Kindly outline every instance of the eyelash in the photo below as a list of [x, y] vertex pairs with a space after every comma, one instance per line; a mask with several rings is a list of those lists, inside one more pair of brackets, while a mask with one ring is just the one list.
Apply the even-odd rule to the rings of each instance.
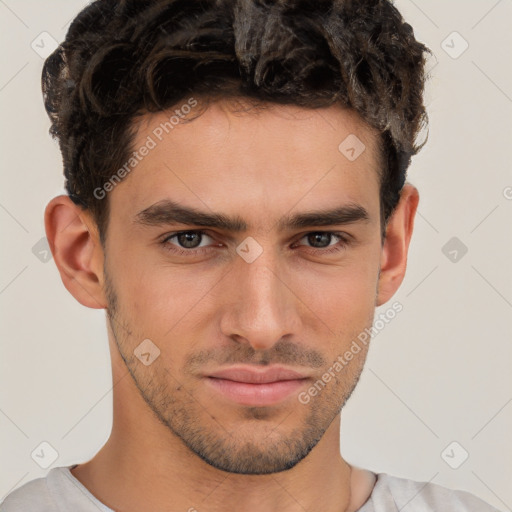
[[[181, 234], [187, 233], [191, 233], [209, 236], [212, 238], [205, 230], [185, 230], [168, 234], [160, 243], [162, 244], [165, 250], [176, 255], [189, 257], [198, 255], [203, 253], [207, 253], [213, 247], [205, 247], [193, 249], [183, 249], [169, 243], [169, 240], [176, 237]], [[313, 252], [327, 254], [331, 254], [339, 252], [345, 249], [350, 243], [349, 236], [343, 232], [321, 231], [311, 231], [302, 236], [299, 240], [311, 234], [328, 234], [333, 235], [340, 239], [339, 243], [329, 249], [323, 248], [311, 248]]]

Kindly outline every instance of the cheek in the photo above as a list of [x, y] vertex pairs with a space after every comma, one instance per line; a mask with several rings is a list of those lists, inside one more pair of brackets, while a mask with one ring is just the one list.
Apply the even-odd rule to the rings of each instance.
[[200, 271], [184, 265], [170, 265], [161, 260], [157, 262], [141, 254], [140, 259], [135, 255], [122, 259], [116, 273], [117, 292], [121, 311], [125, 319], [139, 334], [164, 340], [183, 334], [182, 330], [190, 328], [190, 318], [195, 318], [207, 302], [222, 274], [213, 269]]
[[303, 269], [297, 282], [297, 292], [308, 306], [337, 333], [340, 327], [365, 324], [367, 320], [369, 311], [373, 312], [375, 305], [375, 301], [378, 276], [378, 259], [374, 256], [369, 255], [368, 257], [359, 256], [357, 261], [334, 267], [328, 267], [311, 270]]

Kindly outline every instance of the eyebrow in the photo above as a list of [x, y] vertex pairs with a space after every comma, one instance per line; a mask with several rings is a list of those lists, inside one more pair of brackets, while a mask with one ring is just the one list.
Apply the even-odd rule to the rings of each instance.
[[[239, 216], [230, 217], [220, 213], [214, 213], [206, 212], [182, 205], [174, 201], [167, 199], [154, 204], [139, 212], [135, 217], [135, 223], [150, 226], [157, 226], [173, 224], [180, 224], [213, 228], [235, 233], [247, 231], [249, 225]], [[368, 212], [363, 206], [354, 203], [350, 203], [331, 209], [324, 209], [316, 211], [310, 211], [282, 217], [277, 224], [279, 230], [283, 231], [303, 228], [336, 225], [341, 225], [358, 222], [368, 222], [370, 218]]]

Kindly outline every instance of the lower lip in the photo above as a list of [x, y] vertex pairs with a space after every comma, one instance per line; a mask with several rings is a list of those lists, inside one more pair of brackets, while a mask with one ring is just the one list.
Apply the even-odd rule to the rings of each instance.
[[260, 384], [246, 383], [211, 377], [207, 377], [207, 382], [216, 390], [229, 399], [237, 402], [242, 405], [258, 406], [262, 406], [275, 404], [295, 393], [303, 386], [308, 379], [289, 380]]

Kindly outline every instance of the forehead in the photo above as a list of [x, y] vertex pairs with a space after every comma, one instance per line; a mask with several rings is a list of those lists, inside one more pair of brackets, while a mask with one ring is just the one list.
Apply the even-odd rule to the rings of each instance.
[[[377, 134], [355, 113], [338, 105], [319, 109], [307, 109], [296, 106], [268, 104], [262, 109], [247, 108], [247, 104], [221, 100], [211, 104], [204, 110], [199, 102], [195, 113], [193, 107], [181, 110], [179, 105], [166, 111], [143, 115], [137, 122], [133, 150], [145, 156], [139, 158], [127, 177], [111, 192], [112, 210], [133, 217], [141, 210], [159, 201], [173, 199], [188, 205], [227, 213], [256, 210], [260, 213], [289, 211], [295, 205], [317, 207], [319, 201], [337, 205], [344, 202], [365, 203], [366, 210], [378, 209], [379, 166]], [[194, 118], [189, 122], [182, 122], [176, 112], [189, 119]]]

